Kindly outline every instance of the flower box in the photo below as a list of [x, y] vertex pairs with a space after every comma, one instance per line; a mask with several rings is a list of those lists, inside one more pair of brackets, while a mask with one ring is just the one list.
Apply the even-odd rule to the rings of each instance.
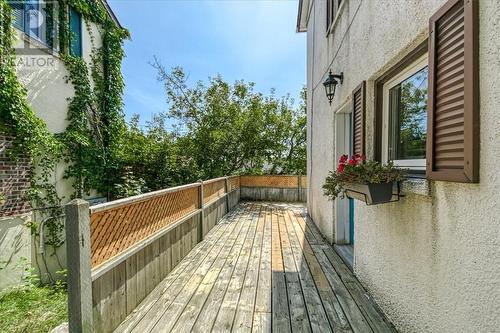
[[[347, 197], [365, 202], [368, 205], [373, 205], [391, 202], [399, 199], [398, 194], [393, 194], [393, 188], [394, 182], [390, 182], [386, 183], [377, 183], [365, 184], [349, 183], [344, 186], [345, 194]], [[393, 196], [397, 196], [397, 199], [393, 200]]]
[[[354, 154], [350, 160], [346, 154], [341, 156], [336, 170], [330, 172], [323, 186], [324, 192], [331, 200], [344, 195], [351, 198], [363, 201], [368, 205], [373, 205], [395, 201], [398, 201], [401, 196], [400, 191], [400, 182], [406, 178], [407, 170], [395, 167], [391, 161], [384, 165], [378, 161], [368, 160], [362, 155]], [[394, 185], [396, 185], [396, 193], [393, 192]]]

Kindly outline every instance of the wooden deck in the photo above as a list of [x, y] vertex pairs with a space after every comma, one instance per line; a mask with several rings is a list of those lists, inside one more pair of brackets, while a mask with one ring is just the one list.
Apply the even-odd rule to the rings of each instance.
[[305, 207], [298, 205], [273, 203], [244, 202], [233, 209], [178, 265], [119, 327], [115, 332], [223, 332], [227, 331], [252, 332], [395, 332], [394, 328], [378, 311], [360, 284], [340, 258], [324, 240], [316, 228], [306, 217]]

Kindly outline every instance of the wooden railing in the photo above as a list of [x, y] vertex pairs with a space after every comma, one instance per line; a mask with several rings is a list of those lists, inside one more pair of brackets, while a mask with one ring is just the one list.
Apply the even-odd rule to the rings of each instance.
[[163, 229], [171, 226], [198, 211], [201, 207], [199, 200], [200, 184], [192, 184], [185, 186], [146, 194], [129, 199], [125, 199], [96, 206], [90, 208], [91, 218], [91, 240], [92, 268], [99, 267], [98, 266], [134, 245]]
[[264, 175], [262, 176], [241, 176], [241, 199], [247, 200], [279, 201], [284, 202], [306, 202], [307, 176], [283, 175]]
[[[257, 200], [302, 201], [305, 181], [301, 176], [236, 176], [219, 178], [144, 194], [90, 207], [86, 201], [76, 199], [66, 205], [66, 221], [68, 276], [68, 304], [70, 332], [112, 332], [166, 276], [204, 237], [228, 211], [238, 204], [241, 198]], [[245, 191], [245, 196], [240, 195]]]

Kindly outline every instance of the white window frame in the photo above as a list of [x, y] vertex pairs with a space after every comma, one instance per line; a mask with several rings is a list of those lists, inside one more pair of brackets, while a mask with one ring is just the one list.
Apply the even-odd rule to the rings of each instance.
[[[383, 105], [382, 122], [383, 126], [382, 145], [382, 161], [385, 163], [389, 162], [389, 144], [388, 146], [389, 138], [389, 90], [412, 76], [419, 71], [428, 66], [428, 54], [425, 54], [410, 65], [397, 75], [384, 84], [383, 89]], [[408, 159], [406, 160], [393, 160], [394, 165], [399, 167], [408, 168], [415, 170], [426, 170], [426, 159]]]

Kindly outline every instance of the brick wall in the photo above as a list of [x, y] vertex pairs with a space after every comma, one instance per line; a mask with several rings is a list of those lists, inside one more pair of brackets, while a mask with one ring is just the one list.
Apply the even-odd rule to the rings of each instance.
[[[0, 134], [0, 193], [4, 194], [0, 199], [0, 216], [9, 216], [21, 214], [27, 212], [30, 208], [28, 203], [24, 200], [24, 196], [29, 187], [29, 158], [21, 158], [17, 161], [15, 161], [8, 156], [8, 149], [12, 146], [13, 138], [2, 134]], [[5, 199], [2, 205], [2, 199]]]

